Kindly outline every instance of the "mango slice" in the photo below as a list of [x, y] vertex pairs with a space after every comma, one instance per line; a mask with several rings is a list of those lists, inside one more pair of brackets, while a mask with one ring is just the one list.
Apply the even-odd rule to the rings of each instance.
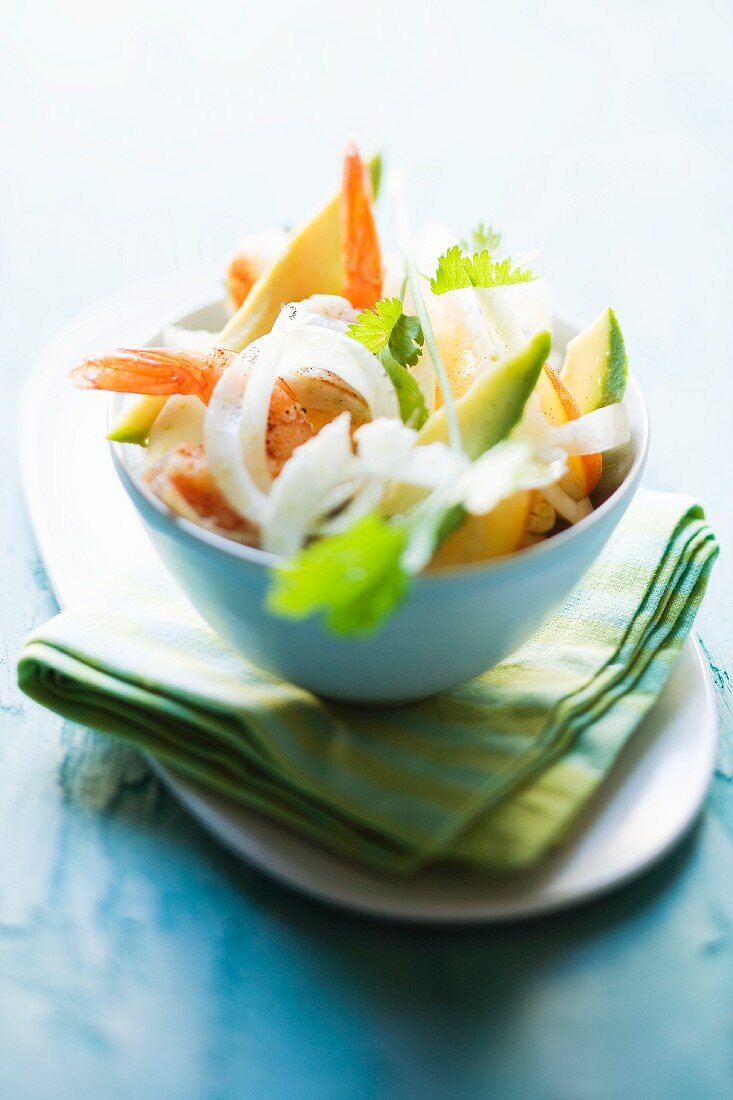
[[[213, 343], [238, 351], [271, 329], [282, 306], [288, 302], [301, 300], [313, 294], [340, 294], [343, 283], [340, 222], [340, 192], [336, 192], [321, 209], [292, 234], [285, 250], [254, 284], [243, 303]], [[145, 443], [155, 420], [165, 404], [166, 398], [140, 397], [117, 419], [108, 435], [109, 439], [124, 443]], [[378, 191], [381, 174], [381, 156], [375, 155], [368, 163], [375, 197]]]

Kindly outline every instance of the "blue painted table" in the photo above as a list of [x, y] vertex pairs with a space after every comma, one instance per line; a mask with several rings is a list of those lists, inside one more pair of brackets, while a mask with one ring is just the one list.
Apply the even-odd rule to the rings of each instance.
[[[372, 3], [365, 13], [288, 2], [249, 11], [234, 3], [102, 6], [74, 0], [60, 9], [43, 2], [6, 17], [0, 51], [2, 344], [1, 615], [0, 864], [0, 1096], [1, 1100], [269, 1098], [483, 1098], [720, 1100], [731, 1095], [733, 1068], [733, 718], [730, 702], [733, 519], [730, 508], [733, 317], [731, 13], [724, 4], [616, 4], [605, 11], [584, 3], [447, 6], [430, 14], [424, 2]], [[216, 257], [236, 232], [304, 214], [334, 171], [344, 137], [353, 133], [427, 167], [413, 196], [414, 220], [437, 214], [462, 229], [482, 216], [498, 220], [516, 247], [540, 245], [559, 300], [588, 318], [610, 300], [618, 312], [654, 417], [651, 483], [702, 495], [725, 547], [699, 625], [720, 697], [723, 733], [718, 774], [701, 825], [662, 867], [612, 898], [539, 923], [464, 931], [419, 930], [363, 921], [319, 907], [270, 884], [217, 848], [158, 785], [138, 755], [25, 703], [15, 687], [14, 658], [26, 630], [55, 611], [25, 520], [14, 473], [13, 406], [25, 369], [46, 338], [71, 313], [121, 285]]]

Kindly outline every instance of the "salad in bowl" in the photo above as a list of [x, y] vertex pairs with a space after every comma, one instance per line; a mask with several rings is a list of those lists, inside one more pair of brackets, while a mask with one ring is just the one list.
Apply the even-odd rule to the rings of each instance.
[[294, 232], [272, 230], [240, 241], [226, 274], [229, 319], [219, 332], [173, 326], [154, 347], [108, 350], [85, 360], [71, 373], [75, 385], [119, 395], [109, 433], [119, 471], [167, 565], [211, 624], [260, 665], [321, 693], [352, 699], [412, 699], [474, 675], [506, 655], [553, 610], [595, 558], [636, 489], [646, 448], [644, 405], [630, 378], [619, 320], [608, 307], [582, 332], [552, 321], [545, 278], [537, 271], [537, 254], [506, 255], [499, 232], [482, 224], [462, 239], [438, 222], [411, 233], [399, 180], [391, 189], [400, 251], [384, 251], [373, 207], [381, 170], [378, 159], [365, 163], [352, 145], [344, 157], [341, 188]]

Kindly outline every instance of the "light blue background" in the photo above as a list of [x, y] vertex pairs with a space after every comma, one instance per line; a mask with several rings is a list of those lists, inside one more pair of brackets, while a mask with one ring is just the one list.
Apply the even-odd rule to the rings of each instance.
[[[0, 1100], [270, 1098], [445, 1098], [717, 1100], [730, 1095], [733, 1070], [733, 823], [730, 684], [731, 634], [731, 460], [733, 309], [732, 208], [733, 17], [728, 3], [422, 3], [365, 5], [221, 3], [12, 5], [0, 38], [0, 296], [3, 417], [0, 492], [0, 722]], [[700, 624], [720, 693], [724, 732], [719, 772], [703, 825], [661, 869], [612, 899], [538, 924], [469, 931], [412, 930], [353, 919], [299, 899], [267, 883], [220, 851], [160, 789], [135, 753], [69, 726], [20, 698], [13, 660], [25, 632], [55, 609], [23, 517], [14, 471], [13, 406], [24, 374], [46, 338], [74, 312], [127, 283], [217, 258], [238, 232], [303, 216], [336, 174], [343, 143], [351, 135], [413, 165], [412, 220], [440, 216], [462, 231], [483, 217], [499, 223], [514, 248], [540, 247], [559, 302], [588, 319], [610, 302], [618, 312], [654, 418], [650, 482], [702, 495], [725, 546]]]

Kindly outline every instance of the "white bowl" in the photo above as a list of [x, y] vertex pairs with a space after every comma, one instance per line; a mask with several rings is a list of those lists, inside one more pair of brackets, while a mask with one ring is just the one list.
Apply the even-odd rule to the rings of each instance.
[[[261, 668], [320, 695], [358, 703], [408, 702], [447, 689], [492, 667], [529, 638], [558, 607], [597, 558], [625, 512], [639, 485], [648, 452], [648, 420], [642, 394], [632, 377], [626, 394], [631, 414], [631, 442], [606, 466], [593, 513], [575, 526], [535, 546], [489, 562], [441, 570], [418, 577], [409, 595], [377, 635], [366, 638], [336, 638], [316, 619], [295, 623], [274, 616], [263, 607], [274, 557], [209, 532], [172, 512], [136, 474], [133, 450], [127, 445], [111, 444], [115, 467], [143, 522], [159, 556], [195, 607], [222, 638]], [[180, 320], [181, 326], [217, 328], [222, 308], [218, 302]], [[559, 352], [579, 328], [560, 315], [556, 319], [554, 346]]]

